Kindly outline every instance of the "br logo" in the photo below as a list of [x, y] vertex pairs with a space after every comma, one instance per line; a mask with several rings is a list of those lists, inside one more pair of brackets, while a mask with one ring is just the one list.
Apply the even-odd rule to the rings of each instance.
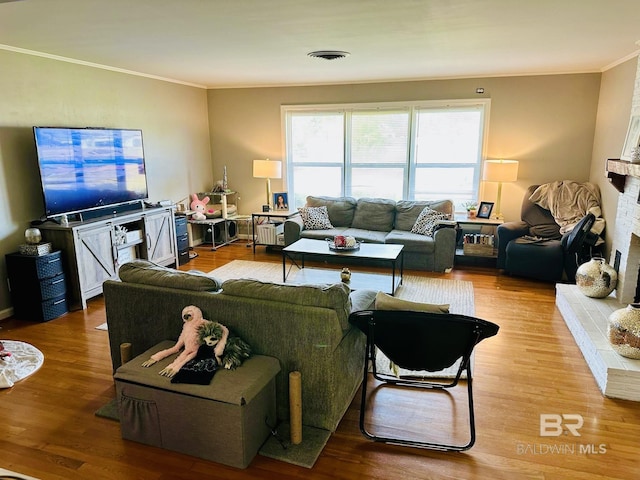
[[584, 421], [582, 415], [576, 414], [540, 414], [540, 436], [547, 437], [557, 437], [567, 432], [574, 436], [581, 436], [578, 430], [583, 426]]

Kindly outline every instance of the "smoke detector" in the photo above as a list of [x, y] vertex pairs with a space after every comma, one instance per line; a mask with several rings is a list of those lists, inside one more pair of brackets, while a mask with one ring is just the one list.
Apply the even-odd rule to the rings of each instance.
[[322, 50], [320, 51], [314, 51], [307, 54], [309, 56], [315, 58], [321, 58], [327, 60], [333, 60], [337, 59], [344, 58], [351, 54], [348, 52], [332, 50]]

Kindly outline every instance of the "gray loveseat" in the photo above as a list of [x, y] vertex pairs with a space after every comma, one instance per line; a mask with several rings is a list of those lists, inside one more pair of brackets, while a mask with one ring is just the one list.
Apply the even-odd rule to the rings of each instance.
[[334, 431], [349, 405], [361, 382], [364, 365], [365, 336], [349, 324], [348, 316], [352, 311], [372, 308], [375, 292], [363, 290], [351, 292], [344, 284], [324, 285], [285, 285], [246, 279], [229, 280], [221, 284], [212, 277], [159, 266], [144, 260], [138, 260], [123, 265], [118, 272], [122, 281], [106, 281], [103, 286], [113, 371], [121, 365], [120, 348], [121, 343], [132, 343], [132, 358], [165, 340], [177, 340], [182, 328], [181, 311], [186, 305], [195, 305], [201, 308], [206, 319], [218, 321], [232, 329], [252, 346], [254, 353], [279, 359], [281, 370], [276, 379], [276, 406], [279, 420], [289, 420], [288, 374], [292, 371], [301, 371], [303, 424]]
[[329, 219], [334, 228], [318, 230], [305, 229], [302, 218], [297, 216], [287, 220], [284, 226], [285, 245], [289, 245], [301, 238], [322, 239], [331, 238], [335, 235], [348, 235], [365, 242], [396, 244], [404, 245], [404, 268], [440, 272], [445, 272], [453, 267], [456, 242], [456, 233], [454, 228], [437, 228], [432, 237], [410, 232], [425, 206], [447, 215], [449, 219], [453, 219], [454, 207], [450, 200], [428, 201], [396, 201], [380, 198], [324, 197], [307, 196], [306, 207], [327, 207]]

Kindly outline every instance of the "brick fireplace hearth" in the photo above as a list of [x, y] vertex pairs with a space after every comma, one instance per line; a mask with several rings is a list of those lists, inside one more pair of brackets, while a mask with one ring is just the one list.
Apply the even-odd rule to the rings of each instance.
[[618, 283], [613, 293], [605, 299], [595, 299], [584, 296], [575, 285], [557, 284], [556, 289], [556, 304], [592, 372], [602, 393], [608, 397], [640, 401], [640, 361], [622, 357], [613, 350], [609, 343], [607, 335], [607, 324], [609, 315], [614, 311], [634, 302], [638, 285], [640, 260], [640, 164], [633, 164], [610, 159], [607, 163], [608, 176], [621, 193], [619, 196], [611, 254], [610, 264], [615, 266], [618, 273]]

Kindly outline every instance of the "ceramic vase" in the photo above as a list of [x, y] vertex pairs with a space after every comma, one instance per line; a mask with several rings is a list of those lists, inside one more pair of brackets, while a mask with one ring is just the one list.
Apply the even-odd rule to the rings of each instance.
[[640, 359], [640, 303], [635, 303], [629, 305], [625, 308], [614, 311], [609, 317], [608, 322], [608, 338], [613, 350], [622, 356], [634, 359]]
[[579, 290], [586, 296], [594, 298], [603, 298], [609, 295], [615, 289], [617, 282], [617, 272], [600, 257], [595, 257], [578, 267], [575, 278]]
[[37, 228], [29, 228], [25, 230], [25, 240], [27, 244], [38, 244], [42, 239], [41, 231]]
[[477, 210], [468, 210], [467, 213], [467, 217], [470, 219], [475, 219], [477, 215]]

